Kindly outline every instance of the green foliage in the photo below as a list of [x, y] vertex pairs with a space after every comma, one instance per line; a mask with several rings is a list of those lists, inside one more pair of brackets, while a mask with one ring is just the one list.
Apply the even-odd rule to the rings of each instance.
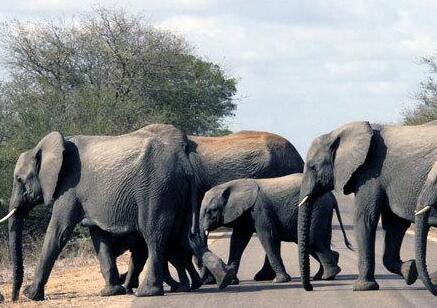
[[110, 10], [99, 8], [70, 22], [62, 21], [51, 21], [27, 23], [16, 21], [3, 24], [0, 33], [1, 49], [7, 75], [0, 84], [0, 198], [7, 202], [11, 187], [13, 167], [20, 152], [34, 146], [48, 131], [59, 130], [66, 136], [75, 134], [110, 135], [126, 133], [155, 122], [170, 123], [193, 134], [222, 134], [227, 131], [223, 121], [232, 115], [235, 109], [236, 79], [227, 76], [219, 66], [195, 55], [192, 48], [183, 37], [159, 29], [145, 22], [142, 16], [131, 15], [122, 10]]
[[407, 110], [404, 114], [404, 123], [408, 125], [419, 125], [437, 119], [437, 54], [422, 59], [422, 64], [425, 64], [429, 69], [430, 76], [419, 84], [419, 90], [416, 96], [418, 103], [413, 109]]
[[[16, 21], [2, 24], [0, 31], [0, 49], [6, 75], [0, 83], [0, 215], [7, 213], [7, 204], [12, 184], [13, 169], [19, 153], [34, 146], [47, 133], [54, 130], [61, 131], [65, 136], [77, 134], [100, 135], [117, 135], [133, 131], [148, 124], [157, 122], [173, 124], [191, 134], [223, 135], [229, 132], [224, 124], [226, 118], [232, 116], [235, 109], [236, 79], [227, 76], [219, 66], [195, 55], [192, 48], [183, 37], [159, 29], [145, 22], [142, 16], [131, 15], [122, 10], [108, 10], [99, 8], [70, 22], [62, 21], [51, 21], [27, 23]], [[24, 237], [25, 249], [35, 251], [41, 244], [41, 234], [45, 232], [50, 214], [46, 207], [38, 206], [31, 212], [26, 224]], [[90, 250], [87, 231], [79, 226], [75, 231], [75, 240], [70, 243], [63, 253], [68, 256], [81, 254]], [[0, 242], [6, 241], [6, 224], [0, 226]], [[7, 254], [4, 249], [0, 249], [0, 264], [4, 264]]]

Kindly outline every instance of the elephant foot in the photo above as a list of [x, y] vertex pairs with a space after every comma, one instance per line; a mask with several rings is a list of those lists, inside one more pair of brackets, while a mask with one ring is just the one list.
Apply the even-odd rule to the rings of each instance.
[[202, 282], [200, 278], [196, 278], [194, 279], [192, 278], [191, 286], [191, 290], [195, 290], [199, 289], [202, 285]]
[[211, 285], [216, 284], [216, 280], [212, 274], [210, 273], [208, 273], [203, 279], [203, 284], [206, 285]]
[[231, 285], [239, 285], [240, 280], [236, 277], [235, 276], [231, 282]]
[[175, 293], [190, 292], [191, 290], [190, 286], [188, 285], [190, 284], [179, 284], [178, 288], [175, 291]]
[[223, 289], [232, 283], [236, 277], [236, 273], [234, 268], [232, 267], [228, 267], [225, 269], [225, 273], [224, 276], [221, 276], [217, 277], [217, 286], [220, 288], [218, 289]]
[[127, 291], [126, 290], [123, 286], [119, 285], [112, 285], [108, 286], [105, 286], [100, 292], [100, 296], [105, 297], [111, 296], [122, 295], [126, 294]]
[[135, 294], [134, 293], [133, 289], [129, 288], [126, 288], [126, 294], [133, 295], [131, 294]]
[[322, 280], [323, 275], [324, 271], [323, 266], [320, 265], [318, 272], [314, 275], [313, 279], [312, 279], [313, 281]]
[[4, 298], [2, 294], [0, 292], [0, 305], [4, 300]]
[[353, 287], [353, 291], [366, 291], [375, 290], [379, 290], [379, 286], [377, 282], [375, 281], [358, 280], [354, 283]]
[[179, 288], [180, 284], [178, 283], [173, 283], [169, 285], [170, 287], [170, 292], [172, 293], [177, 292], [177, 291]]
[[274, 279], [276, 275], [276, 273], [271, 269], [266, 269], [262, 268], [259, 272], [255, 274], [254, 279], [256, 281], [270, 281]]
[[322, 278], [324, 280], [334, 280], [337, 274], [341, 272], [341, 268], [339, 266], [335, 266], [335, 267], [330, 268], [324, 271]]
[[45, 289], [40, 289], [40, 290], [32, 285], [30, 285], [24, 288], [23, 294], [29, 299], [36, 301], [41, 301], [45, 299], [44, 290]]
[[411, 285], [412, 284], [417, 280], [418, 276], [415, 260], [408, 260], [410, 261], [403, 262], [401, 266], [401, 272], [407, 285]]
[[280, 274], [276, 275], [276, 276], [273, 281], [275, 283], [285, 283], [291, 281], [291, 277], [286, 273], [284, 273]]
[[140, 297], [160, 296], [164, 295], [164, 290], [162, 286], [160, 287], [153, 286], [153, 287], [140, 288], [136, 290], [135, 295], [135, 296]]
[[131, 289], [133, 289], [138, 288], [139, 284], [139, 282], [137, 279], [136, 281], [132, 281], [124, 284], [122, 285], [126, 290]]

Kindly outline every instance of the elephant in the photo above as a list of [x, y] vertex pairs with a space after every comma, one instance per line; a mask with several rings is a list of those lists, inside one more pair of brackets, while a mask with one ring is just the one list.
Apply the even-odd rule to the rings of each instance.
[[[128, 272], [120, 275], [120, 284], [122, 284], [128, 293], [134, 293], [131, 291], [139, 286], [139, 275], [145, 264], [148, 256], [147, 245], [144, 240], [139, 234], [133, 233], [133, 234], [117, 236], [118, 235], [110, 235], [113, 255], [116, 258], [123, 254], [128, 249], [131, 253], [131, 257], [129, 265], [131, 267]], [[180, 282], [175, 281], [172, 277], [167, 266], [163, 266], [163, 281], [170, 286], [172, 292], [186, 292], [200, 288], [202, 283], [198, 274], [193, 264], [190, 253], [183, 250], [184, 248], [172, 243], [169, 246], [177, 248], [169, 252], [168, 260], [176, 268]], [[101, 230], [90, 229], [92, 235], [96, 232], [104, 232]], [[185, 271], [188, 271], [191, 279], [191, 286], [188, 278]]]
[[[303, 169], [303, 160], [293, 145], [287, 140], [275, 134], [255, 131], [242, 131], [225, 136], [211, 137], [188, 135], [188, 154], [196, 182], [196, 208], [192, 211], [198, 214], [203, 196], [207, 190], [217, 185], [239, 178], [271, 178], [296, 173], [301, 173]], [[207, 284], [214, 283], [215, 279], [204, 270], [201, 279]], [[198, 218], [193, 218], [193, 229], [198, 230]], [[262, 272], [270, 276], [271, 269], [264, 266]], [[135, 272], [139, 273], [142, 269], [136, 269]], [[130, 271], [134, 271], [134, 267], [130, 267]], [[135, 276], [128, 273], [129, 278]]]
[[[358, 263], [359, 275], [353, 286], [354, 291], [371, 290], [378, 290], [379, 286], [374, 277], [375, 265], [375, 236], [378, 223], [381, 216], [385, 245], [383, 255], [383, 263], [387, 270], [404, 278], [405, 282], [409, 285], [415, 282], [419, 273], [422, 280], [429, 289], [434, 289], [426, 272], [424, 257], [427, 225], [437, 226], [437, 213], [434, 208], [426, 213], [434, 205], [436, 192], [437, 130], [437, 121], [417, 126], [403, 126], [372, 124], [363, 121], [349, 123], [315, 139], [308, 150], [300, 195], [300, 207], [298, 221], [299, 261], [303, 286], [308, 291], [312, 290], [309, 278], [308, 244], [312, 206], [319, 196], [334, 189], [339, 192], [355, 195], [355, 203], [354, 226], [359, 256]], [[411, 223], [416, 221], [417, 244], [416, 260], [401, 261], [400, 250], [404, 235]]]
[[[276, 283], [287, 282], [291, 280], [285, 269], [280, 253], [281, 241], [297, 243], [297, 228], [299, 193], [303, 175], [299, 173], [281, 177], [266, 179], [238, 179], [214, 187], [206, 193], [201, 206], [199, 224], [204, 232], [211, 231], [221, 226], [233, 227], [233, 234], [229, 259], [237, 274], [243, 252], [255, 231], [266, 253], [265, 262], [265, 267], [272, 268], [274, 273], [273, 278]], [[341, 270], [338, 264], [339, 254], [331, 249], [332, 222], [333, 210], [335, 209], [344, 237], [346, 247], [351, 248], [345, 232], [339, 212], [336, 199], [332, 193], [328, 192], [319, 198], [315, 204], [312, 214], [312, 228], [310, 232], [310, 253], [321, 265], [313, 280], [332, 280]], [[260, 275], [256, 274], [254, 280], [258, 280]]]
[[73, 136], [65, 138], [58, 132], [49, 133], [33, 148], [20, 155], [15, 166], [12, 192], [9, 205], [10, 213], [4, 218], [9, 218], [9, 245], [13, 270], [13, 284], [12, 299], [17, 301], [23, 278], [22, 234], [24, 220], [32, 208], [42, 203], [52, 208], [52, 213], [45, 237], [41, 255], [31, 284], [23, 293], [32, 300], [44, 300], [44, 289], [55, 261], [78, 222], [85, 222], [86, 226], [104, 231], [91, 234], [106, 284], [102, 291], [104, 295], [122, 294], [126, 291], [120, 284], [118, 271], [112, 254], [110, 237], [104, 234], [122, 235], [137, 232], [147, 244], [148, 256], [146, 276], [136, 291], [137, 296], [163, 295], [163, 262], [167, 260], [166, 255], [169, 240], [189, 243], [197, 257], [203, 260], [220, 284], [227, 285], [233, 275], [219, 258], [210, 252], [196, 235], [185, 232], [193, 220], [190, 206], [194, 188], [193, 174], [186, 150], [188, 141], [185, 134], [171, 125], [153, 124], [126, 135], [114, 136]]

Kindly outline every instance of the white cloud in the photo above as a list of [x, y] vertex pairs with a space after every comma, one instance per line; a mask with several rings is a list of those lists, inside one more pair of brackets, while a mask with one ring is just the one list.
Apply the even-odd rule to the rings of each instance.
[[[108, 0], [99, 3], [111, 6], [118, 4], [136, 13], [142, 11], [161, 26], [184, 35], [196, 48], [197, 53], [224, 66], [228, 71], [240, 78], [239, 93], [244, 98], [231, 125], [233, 129], [262, 129], [277, 132], [291, 139], [303, 153], [314, 136], [345, 122], [356, 120], [384, 121], [391, 122], [399, 120], [402, 109], [411, 103], [411, 94], [423, 77], [423, 68], [417, 65], [418, 58], [437, 50], [437, 20], [435, 16], [437, 2], [430, 0], [374, 1], [318, 0], [309, 2], [297, 1], [279, 1], [181, 0], [149, 1], [131, 0], [127, 2]], [[31, 7], [27, 1], [19, 0], [2, 5], [0, 16], [52, 16], [58, 12], [73, 13], [97, 2], [82, 0], [71, 1], [39, 0]]]

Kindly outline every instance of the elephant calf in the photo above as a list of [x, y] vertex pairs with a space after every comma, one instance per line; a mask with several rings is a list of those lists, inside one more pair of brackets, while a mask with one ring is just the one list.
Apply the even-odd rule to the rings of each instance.
[[[266, 253], [266, 261], [262, 270], [255, 276], [255, 280], [265, 280], [274, 278], [274, 282], [285, 282], [290, 281], [290, 277], [286, 272], [280, 254], [280, 247], [281, 241], [293, 242], [297, 243], [297, 233], [298, 205], [302, 173], [275, 178], [265, 179], [244, 179], [234, 180], [214, 187], [207, 192], [202, 202], [200, 214], [200, 226], [205, 231], [211, 231], [223, 225], [233, 227], [229, 260], [229, 265], [233, 266], [237, 273], [243, 251], [255, 231]], [[331, 249], [331, 242], [333, 209], [335, 209], [343, 233], [346, 246], [351, 249], [351, 246], [346, 236], [338, 209], [337, 201], [332, 193], [325, 193], [314, 205], [310, 235], [310, 248], [311, 254], [320, 264], [320, 269], [313, 279], [333, 279], [341, 270], [338, 264], [339, 254]], [[268, 276], [269, 270], [273, 274]]]

